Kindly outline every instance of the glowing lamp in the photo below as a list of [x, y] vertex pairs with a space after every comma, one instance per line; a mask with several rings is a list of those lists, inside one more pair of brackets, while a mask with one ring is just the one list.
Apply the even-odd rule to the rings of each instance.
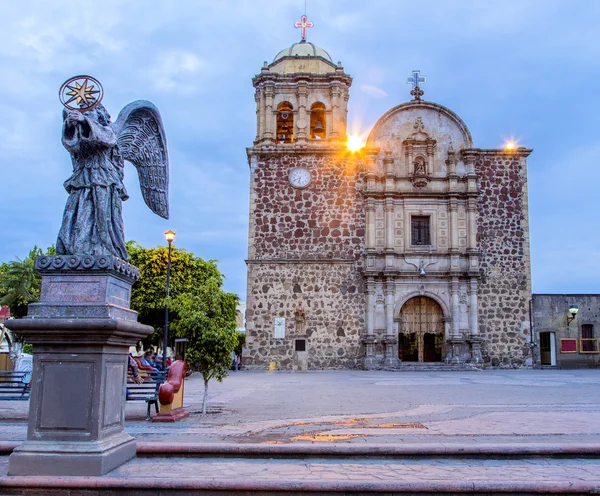
[[365, 143], [360, 136], [354, 135], [349, 135], [348, 138], [347, 143], [347, 147], [351, 152], [355, 152], [359, 150], [365, 146]]
[[165, 231], [165, 236], [166, 240], [170, 243], [174, 240], [176, 234], [174, 231], [170, 230], [166, 232]]
[[570, 322], [574, 320], [577, 314], [579, 309], [577, 305], [571, 305], [569, 309], [569, 312], [571, 316], [567, 316], [567, 326], [569, 326]]

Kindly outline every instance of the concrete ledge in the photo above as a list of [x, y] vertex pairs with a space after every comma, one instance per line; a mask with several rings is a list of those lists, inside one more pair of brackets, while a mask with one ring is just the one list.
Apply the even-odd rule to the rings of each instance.
[[[301, 457], [311, 456], [318, 457], [329, 456], [352, 457], [402, 457], [451, 456], [478, 457], [482, 456], [511, 457], [543, 456], [548, 457], [600, 457], [600, 443], [578, 444], [516, 444], [512, 443], [498, 444], [459, 444], [445, 445], [440, 443], [422, 444], [371, 444], [367, 445], [353, 444], [273, 444], [193, 443], [137, 442], [137, 456], [155, 456], [153, 457], [178, 455], [185, 457], [202, 456], [269, 457]], [[0, 454], [8, 456], [21, 442], [0, 441]]]
[[510, 444], [444, 445], [440, 443], [391, 445], [387, 444], [303, 444], [299, 443], [289, 444], [277, 444], [189, 443], [168, 444], [161, 442], [137, 442], [137, 456], [211, 456], [260, 457], [305, 457], [309, 456], [320, 457], [413, 457], [442, 456], [455, 457], [459, 456], [470, 457], [516, 457], [537, 456], [600, 457], [600, 444]]
[[163, 495], [173, 493], [178, 495], [201, 491], [211, 494], [219, 493], [230, 494], [287, 494], [293, 493], [312, 494], [391, 493], [395, 495], [412, 494], [458, 494], [483, 493], [488, 495], [497, 494], [597, 494], [599, 484], [592, 482], [514, 482], [496, 481], [452, 482], [436, 481], [402, 482], [376, 481], [320, 481], [280, 480], [276, 481], [244, 480], [187, 479], [138, 477], [122, 478], [105, 476], [101, 477], [34, 477], [22, 478], [12, 477], [0, 478], [0, 486], [3, 495], [30, 494], [64, 494], [64, 491], [77, 490], [77, 494], [88, 495], [126, 494], [145, 495], [158, 494]]

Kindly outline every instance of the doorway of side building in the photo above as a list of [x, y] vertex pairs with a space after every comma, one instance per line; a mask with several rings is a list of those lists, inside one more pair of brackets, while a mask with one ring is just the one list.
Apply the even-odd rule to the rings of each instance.
[[540, 340], [540, 361], [541, 365], [556, 366], [556, 349], [555, 332], [539, 332]]
[[400, 361], [409, 362], [443, 362], [444, 336], [443, 313], [439, 304], [431, 298], [423, 296], [419, 296], [410, 299], [403, 306], [400, 313], [400, 330], [398, 338], [398, 353]]

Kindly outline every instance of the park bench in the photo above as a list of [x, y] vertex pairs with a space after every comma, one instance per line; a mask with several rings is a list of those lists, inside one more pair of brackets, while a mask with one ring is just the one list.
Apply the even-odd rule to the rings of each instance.
[[158, 372], [152, 372], [140, 373], [140, 375], [145, 381], [141, 384], [137, 384], [135, 383], [131, 374], [127, 375], [126, 396], [126, 401], [147, 401], [147, 415], [146, 419], [149, 420], [151, 416], [151, 405], [155, 406], [156, 413], [158, 414], [159, 410], [158, 401], [158, 391], [165, 378], [165, 372], [160, 371]]
[[0, 371], [0, 400], [28, 400], [30, 395], [31, 387], [31, 372], [7, 371]]

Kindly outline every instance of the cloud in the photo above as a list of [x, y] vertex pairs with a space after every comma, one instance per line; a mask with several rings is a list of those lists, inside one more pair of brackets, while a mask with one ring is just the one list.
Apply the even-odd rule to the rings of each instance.
[[364, 93], [370, 96], [377, 98], [383, 98], [388, 96], [388, 94], [382, 89], [375, 86], [362, 84], [364, 85], [360, 85], [359, 89]]
[[194, 53], [179, 51], [181, 52], [173, 52], [163, 53], [158, 55], [155, 67], [151, 71], [151, 75], [154, 79], [156, 88], [160, 91], [173, 92], [179, 95], [188, 95], [193, 93], [198, 89], [194, 79], [189, 77], [205, 65]]

